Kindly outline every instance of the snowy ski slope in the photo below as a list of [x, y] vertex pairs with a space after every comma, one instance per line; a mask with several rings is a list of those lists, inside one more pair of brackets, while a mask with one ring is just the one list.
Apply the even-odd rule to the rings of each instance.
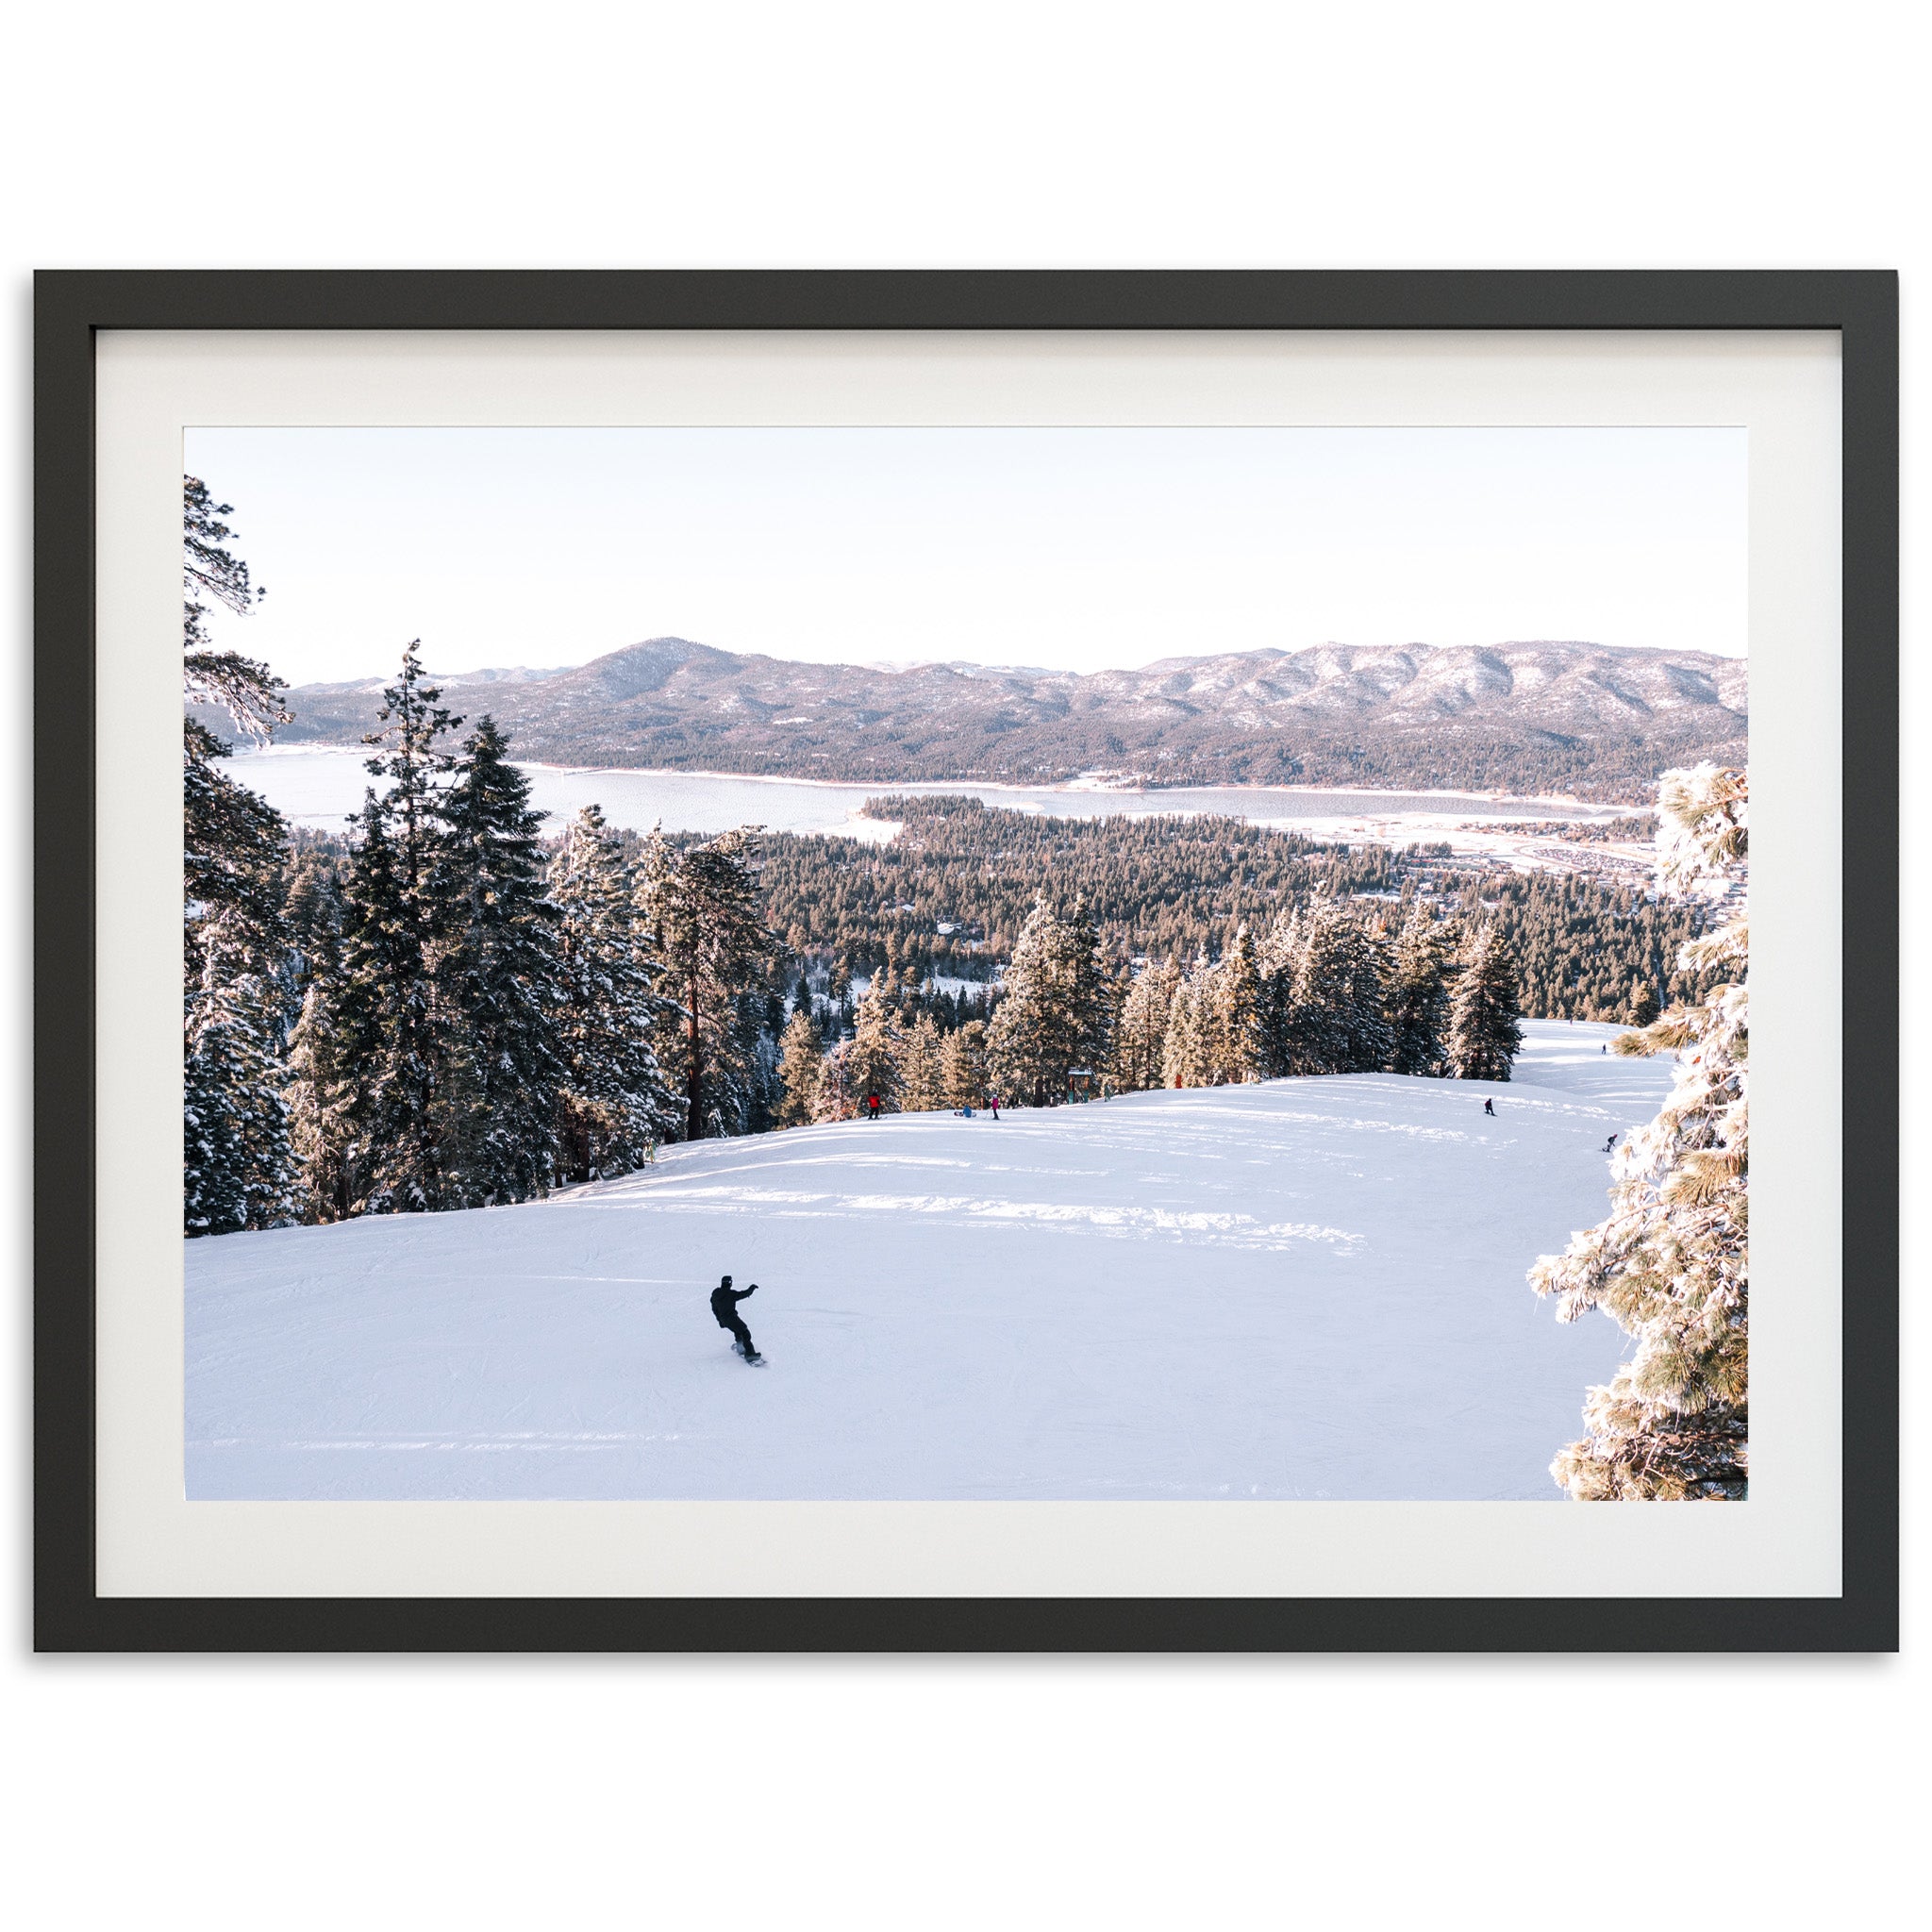
[[[1514, 1083], [1497, 1086], [1368, 1074], [1154, 1094], [991, 1119], [914, 1114], [671, 1148], [644, 1174], [525, 1206], [187, 1241], [187, 1480], [191, 1498], [698, 1498], [702, 1499], [1559, 1498], [1546, 1465], [1577, 1430], [1584, 1387], [1610, 1373], [1624, 1338], [1606, 1317], [1562, 1328], [1524, 1284], [1527, 1263], [1603, 1215], [1608, 1185], [1605, 1138], [1650, 1117], [1669, 1084], [1669, 1065], [1604, 1057], [1613, 1027], [1531, 1021]], [[722, 1272], [761, 1288], [741, 1309], [769, 1364], [754, 1370], [734, 1357], [706, 1302]]]

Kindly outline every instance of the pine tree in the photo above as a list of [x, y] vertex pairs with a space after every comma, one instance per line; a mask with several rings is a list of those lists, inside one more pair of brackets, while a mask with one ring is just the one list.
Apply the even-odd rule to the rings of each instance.
[[201, 979], [186, 1000], [184, 1112], [184, 1227], [192, 1236], [276, 1226], [293, 1219], [297, 1211], [295, 1166], [290, 1146], [283, 1086], [280, 992], [257, 935], [239, 911], [230, 908], [201, 921], [196, 944], [202, 963]]
[[[1635, 1340], [1635, 1351], [1607, 1385], [1590, 1390], [1583, 1411], [1588, 1436], [1558, 1453], [1551, 1473], [1575, 1500], [1743, 1500], [1748, 1490], [1748, 931], [1741, 914], [1685, 947], [1680, 970], [1727, 975], [1698, 1003], [1674, 1009], [1615, 1043], [1619, 1054], [1676, 1054], [1674, 1088], [1658, 1115], [1628, 1139], [1615, 1158], [1610, 1215], [1530, 1272], [1536, 1292], [1558, 1296], [1557, 1318], [1568, 1322], [1601, 1307]], [[1659, 874], [1667, 889], [1732, 873], [1748, 856], [1747, 774], [1707, 764], [1664, 774], [1659, 791]]]
[[1291, 904], [1281, 908], [1257, 953], [1262, 979], [1262, 1021], [1266, 1072], [1271, 1077], [1299, 1072], [1295, 992], [1296, 970], [1302, 948], [1302, 924], [1300, 908]]
[[286, 918], [290, 946], [286, 991], [296, 1006], [290, 1026], [287, 1090], [290, 1141], [299, 1174], [301, 1219], [313, 1223], [335, 1222], [352, 1213], [356, 1191], [348, 1161], [357, 1132], [358, 1084], [356, 1066], [346, 1058], [341, 1018], [337, 1004], [342, 982], [343, 941], [349, 915], [333, 861], [313, 851], [298, 857], [291, 872]]
[[[355, 1133], [342, 1165], [353, 1180], [351, 1213], [425, 1209], [433, 1206], [441, 1191], [434, 1157], [435, 1123], [429, 1108], [434, 1077], [424, 1062], [440, 1044], [422, 919], [410, 908], [411, 887], [399, 868], [381, 804], [373, 791], [366, 793], [342, 885], [345, 913], [341, 976], [325, 1018], [336, 1037], [327, 1061], [356, 1070]], [[431, 1158], [421, 1158], [426, 1141]]]
[[[778, 1074], [779, 1038], [782, 1028], [782, 996], [774, 983], [750, 983], [734, 996], [728, 1064], [729, 1079], [719, 1084], [715, 1101], [716, 1132], [727, 1135], [756, 1134], [771, 1130], [783, 1094]], [[769, 1019], [774, 1003], [781, 1016], [781, 1025], [774, 1029]]]
[[785, 1031], [780, 1064], [782, 1097], [777, 1115], [777, 1125], [788, 1128], [807, 1124], [813, 1118], [824, 1059], [819, 1032], [811, 1015], [809, 991], [806, 991]]
[[1209, 1007], [1212, 969], [1204, 952], [1198, 957], [1191, 971], [1177, 981], [1168, 1017], [1163, 1050], [1162, 1085], [1173, 1090], [1208, 1085], [1212, 1072]]
[[487, 715], [468, 740], [440, 808], [442, 829], [428, 879], [442, 938], [435, 968], [436, 991], [451, 1024], [453, 1049], [440, 1105], [444, 1206], [458, 1208], [525, 1200], [547, 1191], [556, 1175], [559, 1087], [567, 1070], [559, 1052], [558, 1012], [564, 994], [557, 928], [559, 912], [546, 895], [538, 814], [529, 808], [529, 781], [507, 758], [507, 744]]
[[905, 1043], [897, 1013], [884, 996], [878, 976], [874, 978], [857, 1008], [854, 1035], [843, 1053], [843, 1074], [857, 1107], [866, 1109], [871, 1096], [878, 1095], [882, 1111], [898, 1111], [902, 1098]]
[[1484, 926], [1472, 941], [1453, 995], [1446, 1059], [1452, 1076], [1458, 1078], [1508, 1082], [1514, 1058], [1523, 1043], [1514, 970], [1498, 931], [1492, 924]]
[[947, 1108], [980, 1108], [988, 1093], [987, 1026], [982, 1021], [971, 1020], [945, 1036], [941, 1052], [942, 1099]]
[[284, 916], [287, 948], [283, 975], [289, 1006], [289, 1024], [291, 1032], [308, 990], [316, 980], [332, 980], [340, 974], [344, 911], [340, 885], [332, 860], [318, 852], [299, 854], [288, 868]]
[[[231, 749], [199, 722], [184, 719], [184, 1227], [193, 1235], [276, 1225], [294, 1214], [296, 1175], [282, 1090], [286, 1022], [285, 823], [266, 801], [216, 770], [212, 761]], [[184, 477], [184, 693], [188, 703], [225, 708], [242, 730], [263, 741], [288, 717], [276, 695], [283, 687], [260, 664], [210, 647], [206, 595], [243, 616], [258, 599], [244, 563], [224, 546], [232, 533], [220, 520], [232, 507], [215, 504], [200, 479]]]
[[1287, 988], [1285, 1037], [1289, 1071], [1298, 1074], [1333, 1074], [1350, 1071], [1352, 1048], [1348, 990], [1352, 950], [1350, 920], [1331, 897], [1314, 899], [1301, 923]]
[[362, 1101], [359, 1070], [340, 998], [344, 984], [339, 973], [318, 973], [310, 979], [290, 1045], [288, 1100], [290, 1142], [299, 1172], [302, 1219], [314, 1223], [335, 1223], [357, 1212], [363, 1190], [357, 1163]]
[[831, 1048], [824, 1056], [821, 1065], [818, 1086], [813, 1104], [812, 1119], [819, 1123], [845, 1121], [857, 1117], [866, 1091], [849, 1077], [847, 1064], [850, 1041], [843, 1041]]
[[647, 937], [620, 844], [608, 833], [598, 806], [585, 807], [566, 830], [549, 867], [548, 894], [558, 912], [558, 1050], [562, 1064], [557, 1101], [559, 1177], [574, 1183], [628, 1174], [646, 1160], [655, 1142], [681, 1124], [681, 1110], [664, 1077], [653, 1042], [657, 1030], [676, 1024], [676, 1007], [657, 993]]
[[1038, 897], [1020, 936], [1005, 977], [1005, 995], [989, 1031], [991, 1072], [1002, 1093], [1034, 1107], [1056, 1103], [1067, 1094], [1072, 1069], [1101, 1064], [1107, 1053], [1111, 1028], [1112, 985], [1104, 964], [1094, 924], [1083, 903], [1076, 902], [1068, 919], [1058, 918], [1043, 893]]
[[448, 1072], [459, 1050], [458, 1024], [436, 985], [439, 961], [446, 936], [448, 907], [432, 879], [441, 855], [440, 783], [456, 762], [439, 741], [462, 722], [436, 704], [441, 691], [425, 684], [414, 642], [406, 648], [397, 683], [386, 689], [378, 716], [385, 728], [364, 739], [381, 749], [366, 762], [371, 774], [391, 781], [384, 796], [367, 793], [343, 887], [342, 983], [335, 1002], [345, 1062], [358, 1069], [358, 1133], [346, 1164], [356, 1177], [358, 1212], [430, 1211], [445, 1206], [442, 1141]]
[[753, 860], [754, 828], [742, 827], [678, 854], [658, 834], [647, 849], [639, 903], [666, 972], [666, 990], [680, 1004], [683, 1019], [684, 1131], [688, 1139], [704, 1138], [708, 1124], [724, 1123], [730, 1111], [720, 1090], [730, 1083], [734, 1071], [735, 999], [780, 952], [779, 941], [764, 924]]
[[1441, 1073], [1446, 1050], [1443, 1039], [1448, 1001], [1442, 947], [1436, 921], [1419, 900], [1411, 905], [1395, 948], [1390, 1000], [1390, 1020], [1393, 1040], [1390, 1067], [1395, 1074], [1433, 1076]]
[[[210, 599], [238, 616], [247, 616], [266, 592], [252, 583], [248, 565], [226, 546], [235, 532], [220, 520], [233, 513], [233, 505], [216, 503], [203, 479], [183, 476], [184, 695], [189, 704], [226, 712], [238, 730], [257, 742], [266, 742], [276, 726], [291, 721], [279, 696], [287, 687], [262, 664], [233, 652], [215, 650], [208, 625]], [[191, 722], [188, 734], [191, 752], [211, 758], [225, 755], [227, 748], [204, 726]]]
[[945, 1107], [941, 1037], [931, 1014], [922, 1013], [902, 1030], [901, 1067], [901, 1104], [906, 1112], [938, 1111]]
[[184, 759], [184, 884], [187, 911], [184, 979], [198, 984], [204, 960], [196, 941], [199, 923], [224, 913], [235, 914], [251, 938], [248, 950], [255, 966], [267, 967], [268, 958], [254, 958], [265, 946], [278, 953], [287, 941], [284, 926], [287, 824], [261, 796], [225, 776], [192, 747]]
[[1208, 981], [1203, 1019], [1209, 1084], [1236, 1084], [1265, 1077], [1269, 1067], [1264, 990], [1253, 942], [1243, 923]]
[[284, 823], [265, 800], [190, 758], [186, 917], [184, 921], [184, 1225], [190, 1233], [214, 1233], [276, 1224], [293, 1214], [295, 1172], [283, 1100], [288, 947], [283, 907]]
[[1112, 1074], [1122, 1091], [1137, 1091], [1164, 1086], [1163, 1066], [1169, 1015], [1181, 974], [1174, 961], [1150, 962], [1130, 984], [1124, 998], [1115, 1033], [1111, 1067]]
[[284, 981], [285, 1001], [292, 1004], [289, 1024], [287, 1106], [291, 1146], [298, 1171], [302, 1220], [313, 1223], [336, 1222], [349, 1214], [354, 1191], [346, 1162], [355, 1137], [358, 1090], [355, 1068], [341, 1058], [341, 1028], [335, 1002], [341, 982], [343, 937], [348, 915], [333, 859], [311, 850], [296, 857], [291, 868], [286, 910], [289, 947]]

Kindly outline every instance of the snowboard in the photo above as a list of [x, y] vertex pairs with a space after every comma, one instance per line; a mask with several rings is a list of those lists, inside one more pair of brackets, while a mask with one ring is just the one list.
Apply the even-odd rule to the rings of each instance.
[[747, 1351], [741, 1344], [735, 1342], [731, 1345], [733, 1353], [751, 1366], [766, 1366], [766, 1358], [759, 1353]]

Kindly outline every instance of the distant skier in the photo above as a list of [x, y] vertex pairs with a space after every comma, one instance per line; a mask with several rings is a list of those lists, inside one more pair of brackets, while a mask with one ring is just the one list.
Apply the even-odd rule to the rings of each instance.
[[710, 1307], [719, 1326], [734, 1335], [734, 1349], [751, 1365], [763, 1361], [755, 1347], [749, 1329], [738, 1313], [736, 1304], [757, 1292], [758, 1285], [753, 1283], [746, 1291], [737, 1291], [732, 1289], [732, 1276], [725, 1274], [710, 1296]]
[[1604, 1042], [1599, 1049], [1604, 1055], [1607, 1055], [1607, 1043]]
[[1612, 1151], [1618, 1135], [1613, 1131], [1607, 1141], [1603, 1151], [1607, 1154]]
[[879, 1116], [881, 1109], [881, 1097], [875, 1092], [868, 1094], [866, 1103], [869, 1120], [876, 1120]]
[[988, 1098], [992, 1119], [997, 1122], [999, 1117], [1000, 1101], [998, 1095], [992, 1095]]
[[1491, 1098], [1486, 1098], [1484, 1104], [1485, 1114], [1493, 1118], [1494, 1112], [1493, 1102]]

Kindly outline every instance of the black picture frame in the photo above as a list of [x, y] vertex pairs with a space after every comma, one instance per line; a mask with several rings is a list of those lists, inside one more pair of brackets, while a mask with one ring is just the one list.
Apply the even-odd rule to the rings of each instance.
[[[35, 277], [35, 1647], [43, 1651], [1889, 1651], [1898, 1644], [1898, 278], [1891, 272], [48, 272]], [[94, 338], [102, 330], [1836, 330], [1843, 355], [1843, 1099], [1861, 1124], [1858, 1159], [1844, 1165], [1842, 1594], [1837, 1598], [487, 1599], [475, 1598], [101, 1598], [94, 1592]]]

